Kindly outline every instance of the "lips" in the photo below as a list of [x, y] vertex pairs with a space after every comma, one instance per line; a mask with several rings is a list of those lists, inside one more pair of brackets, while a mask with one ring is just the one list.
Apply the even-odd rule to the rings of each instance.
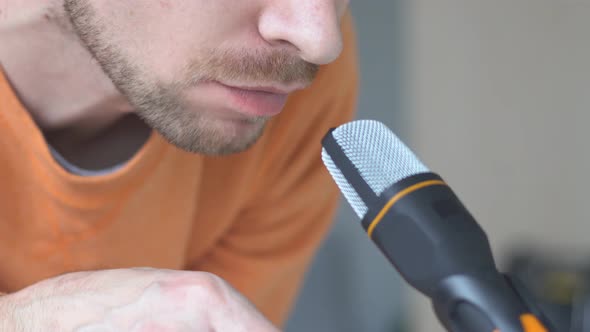
[[241, 113], [244, 113], [248, 115], [260, 117], [267, 117], [279, 114], [284, 107], [286, 103], [288, 95], [287, 93], [270, 92], [261, 90], [252, 90], [228, 86], [220, 84], [221, 88], [226, 90], [228, 99], [227, 102], [233, 106], [231, 108]]
[[215, 81], [202, 82], [202, 83], [187, 91], [188, 98], [199, 104], [208, 105], [208, 110], [219, 112], [225, 117], [229, 114], [234, 113], [237, 118], [268, 117], [274, 116], [280, 113], [286, 104], [289, 94], [297, 90], [306, 87], [302, 84], [285, 86], [278, 85], [256, 86], [241, 86], [237, 84], [232, 85]]
[[275, 94], [289, 94], [297, 90], [303, 89], [307, 85], [299, 84], [294, 84], [282, 86], [245, 86], [220, 83], [218, 83], [228, 87], [243, 90], [255, 92], [265, 92]]

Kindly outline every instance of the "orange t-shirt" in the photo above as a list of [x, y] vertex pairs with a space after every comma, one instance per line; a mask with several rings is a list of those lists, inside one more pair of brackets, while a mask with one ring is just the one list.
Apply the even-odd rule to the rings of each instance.
[[154, 132], [141, 149], [122, 167], [109, 174], [85, 177], [69, 173], [54, 158], [40, 130], [20, 102], [4, 76], [0, 73], [0, 292], [13, 292], [46, 278], [73, 271], [146, 266], [160, 268], [208, 271], [223, 277], [253, 302], [269, 319], [280, 325], [286, 317], [311, 258], [329, 228], [338, 199], [338, 190], [320, 160], [321, 139], [328, 129], [351, 119], [356, 105], [357, 81], [356, 51], [351, 19], [348, 15], [343, 24], [345, 48], [338, 60], [322, 68], [312, 87], [291, 95], [284, 111], [270, 122], [262, 138], [247, 152], [225, 157], [212, 157], [188, 153], [175, 148]]

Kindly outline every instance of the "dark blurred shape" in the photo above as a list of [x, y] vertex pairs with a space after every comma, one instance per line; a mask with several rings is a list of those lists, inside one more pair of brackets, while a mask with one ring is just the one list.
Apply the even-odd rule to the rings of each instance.
[[590, 332], [590, 263], [584, 263], [568, 261], [563, 257], [569, 257], [564, 254], [545, 255], [529, 250], [516, 250], [509, 261], [507, 273], [520, 279], [527, 288], [540, 310], [555, 324], [559, 331], [582, 332]]

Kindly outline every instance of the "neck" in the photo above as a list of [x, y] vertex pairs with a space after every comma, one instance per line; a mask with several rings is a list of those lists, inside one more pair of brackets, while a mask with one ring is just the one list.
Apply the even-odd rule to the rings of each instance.
[[69, 129], [90, 135], [110, 125], [132, 110], [126, 99], [118, 91], [91, 55], [82, 44], [73, 30], [62, 8], [62, 1], [54, 0], [43, 1], [33, 0], [0, 0], [0, 63], [0, 67], [21, 100], [41, 129], [46, 132]]

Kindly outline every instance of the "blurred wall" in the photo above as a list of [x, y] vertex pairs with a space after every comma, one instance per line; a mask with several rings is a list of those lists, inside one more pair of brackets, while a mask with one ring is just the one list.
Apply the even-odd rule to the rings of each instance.
[[[346, 202], [342, 201], [338, 217], [332, 231], [318, 254], [308, 275], [301, 295], [285, 331], [336, 332], [398, 332], [396, 326], [401, 324], [405, 295], [398, 276], [367, 237], [358, 218]], [[358, 114], [358, 118], [377, 119], [392, 127], [397, 127], [402, 116], [400, 112], [402, 99], [399, 98], [401, 52], [397, 47], [401, 22], [395, 18], [400, 1], [384, 0], [373, 0], [369, 1], [350, 1], [357, 27], [361, 72], [361, 87]]]
[[[411, 0], [404, 9], [408, 25], [406, 42], [403, 47], [407, 55], [408, 114], [410, 142], [426, 164], [447, 180], [487, 231], [497, 258], [502, 264], [510, 250], [522, 246], [531, 246], [541, 252], [567, 259], [590, 258], [590, 211], [587, 207], [590, 163], [590, 60], [590, 2], [583, 0], [508, 0], [483, 1], [463, 0]], [[415, 326], [411, 331], [426, 332], [442, 331], [435, 320], [429, 305], [423, 298], [416, 296], [414, 311]]]

